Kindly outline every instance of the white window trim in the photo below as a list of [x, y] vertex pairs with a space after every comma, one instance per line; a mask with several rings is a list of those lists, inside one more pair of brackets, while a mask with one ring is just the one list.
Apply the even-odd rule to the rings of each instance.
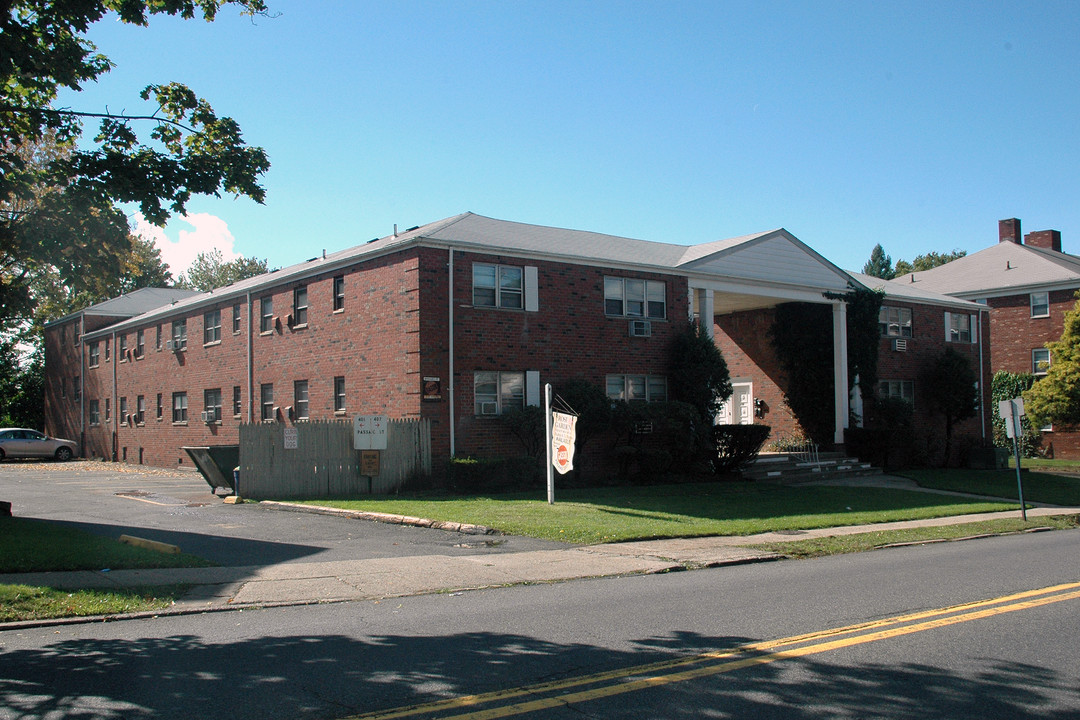
[[[504, 264], [473, 262], [472, 291], [471, 301], [474, 307], [518, 311], [535, 312], [539, 311], [538, 287], [538, 266], [523, 266]], [[503, 268], [522, 271], [521, 307], [506, 306], [502, 305], [502, 289], [499, 281], [500, 273]], [[475, 303], [476, 275], [476, 267], [494, 268], [495, 274], [495, 305], [481, 305]]]
[[[961, 313], [953, 313], [946, 311], [944, 315], [945, 342], [955, 343], [978, 344], [978, 315]], [[970, 340], [966, 341], [952, 338], [952, 319], [953, 315], [962, 316], [966, 315], [969, 319], [969, 330]]]
[[[474, 414], [478, 417], [495, 417], [503, 415], [512, 396], [503, 396], [503, 376], [520, 376], [522, 385], [522, 406], [531, 405], [527, 384], [527, 373], [519, 371], [474, 371]], [[482, 403], [478, 401], [475, 388], [481, 375], [495, 375], [496, 393], [494, 398], [495, 412], [483, 412], [481, 405], [487, 405], [489, 401]]]
[[[607, 317], [634, 318], [649, 320], [665, 320], [667, 316], [667, 282], [659, 280], [647, 280], [643, 278], [635, 277], [605, 276], [603, 294], [604, 312]], [[644, 284], [643, 311], [641, 315], [627, 313], [626, 281], [639, 281]], [[663, 311], [661, 315], [655, 316], [649, 313], [649, 291], [650, 285], [660, 285], [663, 289]], [[620, 295], [618, 299], [621, 303], [621, 312], [617, 314], [609, 313], [607, 307], [608, 298], [607, 291], [608, 280], [620, 282]]]
[[[1045, 348], [1036, 348], [1031, 350], [1032, 362], [1031, 366], [1033, 375], [1041, 377], [1046, 375], [1052, 363], [1052, 357], [1050, 351]], [[1036, 359], [1036, 353], [1045, 353], [1046, 361], [1045, 369], [1039, 370], [1038, 361]]]
[[[1041, 292], [1037, 293], [1032, 293], [1029, 295], [1030, 311], [1030, 318], [1046, 318], [1050, 316], [1050, 307], [1049, 292]], [[1035, 300], [1036, 296], [1045, 296], [1046, 300], [1045, 305], [1046, 311], [1036, 315], [1036, 304]], [[1043, 305], [1043, 303], [1039, 303], [1039, 307]]]
[[[626, 399], [629, 393], [629, 380], [634, 379], [640, 379], [644, 382], [645, 392], [644, 402], [668, 401], [669, 395], [668, 381], [666, 376], [634, 373], [611, 373], [606, 375], [604, 388], [606, 393], [613, 378], [621, 378], [623, 387], [620, 397], [607, 395], [609, 399], [630, 402]], [[663, 399], [654, 398], [651, 389], [654, 381], [662, 381], [664, 386], [664, 395]], [[641, 398], [635, 401], [642, 402]]]

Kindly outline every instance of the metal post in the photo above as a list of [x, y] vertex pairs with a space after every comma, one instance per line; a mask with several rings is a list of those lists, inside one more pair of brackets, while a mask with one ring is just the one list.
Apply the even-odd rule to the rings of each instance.
[[544, 387], [545, 432], [546, 458], [547, 500], [549, 504], [554, 504], [554, 475], [552, 453], [552, 413], [551, 409], [552, 393], [552, 387], [550, 383], [546, 383]]
[[1019, 498], [1022, 516], [1023, 521], [1027, 522], [1026, 510], [1026, 506], [1024, 502], [1021, 477], [1021, 463], [1018, 440], [1021, 430], [1021, 419], [1015, 401], [1009, 400], [1012, 407], [1012, 416], [1010, 420], [1013, 424], [1013, 440]]

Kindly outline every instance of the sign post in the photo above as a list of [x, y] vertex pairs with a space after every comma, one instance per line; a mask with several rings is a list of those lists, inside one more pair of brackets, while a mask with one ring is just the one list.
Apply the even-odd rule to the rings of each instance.
[[546, 443], [546, 472], [547, 500], [549, 505], [554, 503], [554, 481], [552, 455], [552, 412], [551, 408], [552, 390], [550, 383], [546, 383], [544, 387], [545, 436]]
[[1021, 476], [1021, 462], [1018, 439], [1021, 433], [1021, 419], [1025, 413], [1023, 399], [1019, 398], [999, 401], [999, 415], [1006, 423], [1006, 435], [1013, 440], [1019, 498], [1023, 520], [1027, 522], [1026, 510], [1023, 495]]

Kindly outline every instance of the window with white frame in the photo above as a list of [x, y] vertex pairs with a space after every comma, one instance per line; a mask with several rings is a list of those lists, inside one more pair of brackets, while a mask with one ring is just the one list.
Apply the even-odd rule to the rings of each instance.
[[89, 401], [89, 425], [95, 426], [100, 424], [100, 419], [99, 402], [96, 398]]
[[975, 330], [976, 316], [962, 313], [946, 312], [945, 317], [946, 342], [971, 343], [975, 343], [978, 339]]
[[309, 419], [309, 388], [307, 380], [298, 380], [294, 382], [294, 417], [297, 419]]
[[99, 342], [94, 341], [89, 344], [88, 348], [89, 362], [89, 367], [93, 368], [99, 366]]
[[666, 377], [662, 376], [627, 374], [612, 374], [606, 376], [606, 393], [609, 399], [630, 402], [663, 402], [668, 400]]
[[260, 399], [261, 407], [260, 418], [264, 421], [270, 421], [275, 420], [273, 383], [265, 383], [260, 385]]
[[204, 410], [206, 414], [207, 421], [214, 422], [220, 422], [222, 415], [222, 394], [220, 388], [204, 389]]
[[474, 410], [476, 415], [500, 415], [512, 409], [523, 409], [525, 402], [525, 372], [502, 372], [482, 371], [474, 373]]
[[233, 407], [233, 415], [239, 417], [242, 413], [242, 390], [241, 386], [233, 386], [233, 399], [232, 403]]
[[127, 425], [129, 421], [127, 398], [126, 396], [121, 396], [118, 403], [119, 421], [120, 425]]
[[220, 308], [206, 312], [204, 315], [204, 344], [220, 343], [221, 338], [221, 315]]
[[908, 308], [882, 306], [879, 311], [879, 332], [884, 337], [896, 337], [909, 338], [913, 337], [912, 330], [912, 311]]
[[187, 342], [186, 323], [186, 319], [172, 322], [172, 341], [174, 350], [186, 350]]
[[140, 425], [144, 424], [145, 418], [145, 395], [138, 395], [137, 398], [135, 418], [135, 422]]
[[1032, 349], [1032, 374], [1040, 376], [1046, 375], [1051, 363], [1051, 355], [1049, 349], [1043, 348]]
[[335, 312], [343, 310], [345, 305], [345, 276], [334, 276], [332, 283], [333, 301], [333, 311]]
[[293, 326], [306, 326], [308, 322], [308, 292], [306, 286], [301, 286], [294, 289], [293, 316]]
[[186, 423], [188, 419], [188, 401], [186, 392], [174, 392], [172, 396], [172, 422], [177, 423]]
[[630, 278], [604, 277], [604, 300], [605, 314], [609, 316], [618, 316], [662, 319], [666, 317], [666, 283], [662, 281], [655, 281]]
[[334, 379], [334, 412], [344, 412], [346, 409], [346, 389], [344, 376], [336, 376]]
[[145, 331], [141, 329], [137, 331], [136, 338], [135, 356], [139, 358], [143, 357], [145, 350]]
[[879, 380], [879, 395], [883, 398], [887, 398], [900, 399], [912, 404], [914, 403], [914, 382], [910, 380]]
[[156, 393], [156, 419], [160, 421], [163, 419], [163, 393]]
[[127, 346], [127, 338], [126, 334], [119, 334], [117, 341], [117, 351], [120, 362], [126, 362]]
[[267, 296], [260, 299], [260, 333], [266, 333], [270, 332], [274, 329], [273, 314], [273, 296]]
[[1044, 317], [1048, 317], [1050, 313], [1049, 306], [1049, 292], [1030, 293], [1030, 317], [1035, 318]]
[[473, 306], [524, 309], [524, 275], [522, 267], [478, 263], [473, 263]]
[[241, 332], [241, 303], [235, 303], [232, 307], [232, 331], [234, 335]]

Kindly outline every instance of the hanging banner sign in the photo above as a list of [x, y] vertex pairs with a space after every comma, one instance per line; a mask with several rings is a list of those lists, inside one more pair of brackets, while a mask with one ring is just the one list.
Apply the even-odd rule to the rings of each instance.
[[575, 447], [577, 416], [558, 412], [552, 412], [552, 466], [561, 474], [565, 474], [573, 469], [573, 459]]

